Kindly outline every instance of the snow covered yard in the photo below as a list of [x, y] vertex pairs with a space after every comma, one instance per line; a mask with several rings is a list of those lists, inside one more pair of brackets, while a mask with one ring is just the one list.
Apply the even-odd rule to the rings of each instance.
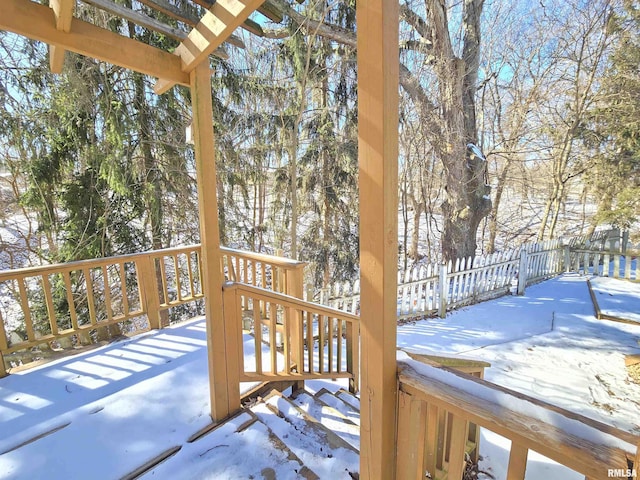
[[[182, 325], [143, 335], [0, 379], [0, 478], [112, 479], [122, 477], [163, 451], [179, 445], [210, 422], [209, 416], [205, 324], [201, 318]], [[454, 354], [489, 361], [493, 366], [485, 371], [485, 379], [640, 435], [640, 386], [629, 381], [624, 363], [625, 354], [640, 354], [640, 326], [596, 319], [584, 276], [567, 274], [529, 288], [523, 297], [508, 296], [453, 312], [445, 319], [431, 319], [404, 325], [398, 328], [398, 345], [417, 351]], [[483, 432], [481, 440], [482, 467], [498, 479], [505, 478], [509, 442], [489, 432]], [[580, 476], [531, 453], [527, 478], [549, 480], [572, 479]], [[309, 382], [310, 391], [325, 387], [337, 389], [342, 382]], [[629, 309], [638, 311], [640, 292], [630, 292]], [[244, 349], [252, 349], [253, 341], [248, 337]], [[38, 441], [21, 446], [26, 441], [39, 435]]]
[[[629, 379], [624, 360], [626, 354], [640, 354], [640, 326], [596, 319], [585, 276], [567, 274], [526, 289], [525, 297], [509, 296], [462, 309], [448, 315], [446, 319], [435, 319], [416, 322], [399, 328], [398, 343], [415, 351], [456, 354], [466, 357], [488, 361], [493, 365], [485, 371], [485, 379], [627, 431], [640, 436], [640, 385]], [[481, 454], [485, 460], [480, 465], [498, 479], [506, 477], [509, 441], [484, 430], [481, 440]], [[537, 479], [581, 479], [584, 478], [539, 456], [530, 453], [526, 478]], [[631, 312], [640, 312], [640, 291], [632, 284], [617, 280], [610, 283], [625, 292], [624, 301], [617, 308]]]

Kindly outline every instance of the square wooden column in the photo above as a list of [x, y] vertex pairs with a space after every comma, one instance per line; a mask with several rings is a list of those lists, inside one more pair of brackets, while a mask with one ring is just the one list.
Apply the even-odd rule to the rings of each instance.
[[216, 174], [210, 68], [207, 59], [198, 65], [190, 74], [190, 78], [193, 114], [193, 134], [195, 146], [195, 152], [200, 230], [203, 291], [205, 299], [205, 308], [207, 331], [208, 361], [210, 382], [211, 416], [214, 421], [222, 420], [240, 408], [239, 384], [234, 384], [233, 360], [237, 358], [237, 352], [228, 352], [229, 344], [227, 337], [233, 337], [232, 326], [227, 326], [223, 315], [221, 258], [216, 187]]
[[399, 11], [397, 0], [360, 0], [357, 4], [358, 116], [361, 302], [361, 414], [360, 479], [395, 479], [395, 464], [397, 381], [396, 351], [397, 305], [397, 275], [398, 259], [397, 236], [398, 202], [398, 106], [399, 52], [398, 47]]

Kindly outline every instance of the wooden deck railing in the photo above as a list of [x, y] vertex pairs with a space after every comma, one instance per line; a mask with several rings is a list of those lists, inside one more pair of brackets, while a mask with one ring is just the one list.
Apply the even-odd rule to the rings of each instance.
[[[224, 286], [223, 299], [226, 325], [235, 325], [236, 329], [229, 340], [234, 346], [230, 351], [238, 351], [239, 381], [305, 380], [323, 378], [349, 378], [351, 391], [358, 391], [359, 361], [359, 317], [336, 309], [304, 301], [298, 298], [268, 290], [239, 283], [229, 283]], [[254, 334], [250, 345], [243, 345], [241, 328]], [[254, 355], [249, 355], [245, 349], [253, 351]]]
[[403, 354], [399, 354], [398, 372], [399, 386], [398, 416], [397, 479], [424, 479], [427, 471], [435, 479], [459, 480], [464, 476], [465, 452], [469, 450], [470, 424], [489, 430], [511, 440], [507, 476], [507, 480], [524, 480], [528, 451], [533, 450], [585, 476], [587, 480], [605, 479], [610, 476], [609, 470], [620, 472], [640, 468], [640, 438], [631, 434], [471, 376], [447, 368], [423, 364]]
[[[0, 377], [6, 375], [6, 368], [46, 356], [54, 352], [73, 349], [118, 336], [168, 326], [169, 320], [168, 311], [203, 299], [200, 245], [191, 245], [148, 252], [0, 272], [0, 287], [5, 298], [15, 299], [0, 308]], [[237, 280], [302, 297], [304, 263], [273, 256], [222, 248], [222, 266], [227, 280]], [[193, 316], [191, 310], [183, 316]]]

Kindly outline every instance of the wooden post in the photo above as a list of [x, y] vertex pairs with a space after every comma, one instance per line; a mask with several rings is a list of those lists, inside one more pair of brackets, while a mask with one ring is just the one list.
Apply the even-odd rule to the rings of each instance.
[[440, 266], [439, 279], [439, 318], [446, 318], [446, 311], [449, 286], [447, 278], [447, 264], [443, 264]]
[[525, 249], [522, 249], [520, 252], [519, 265], [518, 276], [517, 295], [524, 295], [526, 286], [527, 274], [527, 264], [528, 262], [527, 257], [527, 253]]
[[192, 102], [199, 215], [203, 285], [207, 331], [208, 361], [210, 384], [211, 416], [214, 421], [222, 420], [240, 408], [240, 402], [230, 401], [230, 398], [240, 398], [229, 391], [227, 364], [228, 357], [237, 355], [236, 351], [227, 351], [227, 336], [232, 337], [234, 328], [226, 329], [222, 306], [222, 289], [223, 277], [221, 269], [221, 260], [216, 189], [216, 174], [210, 70], [208, 60], [204, 60], [190, 73], [190, 79]]
[[[296, 365], [300, 373], [304, 364], [304, 360], [301, 354], [303, 350], [301, 342], [302, 336], [302, 312], [293, 311], [289, 318], [291, 320], [289, 331], [290, 337], [288, 342], [290, 350], [292, 363]], [[303, 299], [304, 289], [304, 264], [302, 263], [292, 269], [286, 270], [286, 285], [287, 289], [286, 294], [297, 298]], [[293, 391], [299, 390], [304, 388], [304, 381], [302, 380], [297, 382], [293, 387]]]
[[399, 53], [398, 49], [399, 5], [396, 0], [370, 0], [357, 3], [358, 119], [359, 175], [361, 310], [361, 338], [362, 350], [361, 381], [361, 432], [360, 479], [395, 479], [397, 380], [396, 347], [397, 311], [397, 233], [398, 123]]
[[570, 246], [565, 244], [564, 249], [564, 269], [566, 273], [569, 273], [571, 270]]
[[136, 260], [136, 268], [139, 292], [141, 304], [144, 309], [148, 319], [150, 329], [158, 329], [162, 328], [159, 298], [155, 270], [154, 259], [149, 255], [145, 255]]

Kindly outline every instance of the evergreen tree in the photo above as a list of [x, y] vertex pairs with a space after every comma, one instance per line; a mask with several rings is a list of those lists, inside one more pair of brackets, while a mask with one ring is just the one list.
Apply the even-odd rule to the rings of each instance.
[[[640, 211], [640, 5], [635, 0], [623, 0], [621, 10], [614, 12], [609, 22], [609, 27], [614, 35], [616, 43], [610, 59], [610, 63], [602, 82], [603, 100], [594, 111], [595, 130], [601, 149], [595, 165], [591, 172], [590, 178], [600, 196], [596, 221], [608, 223], [623, 228], [629, 228], [637, 218]], [[585, 136], [586, 141], [591, 141], [592, 137], [586, 131]]]

